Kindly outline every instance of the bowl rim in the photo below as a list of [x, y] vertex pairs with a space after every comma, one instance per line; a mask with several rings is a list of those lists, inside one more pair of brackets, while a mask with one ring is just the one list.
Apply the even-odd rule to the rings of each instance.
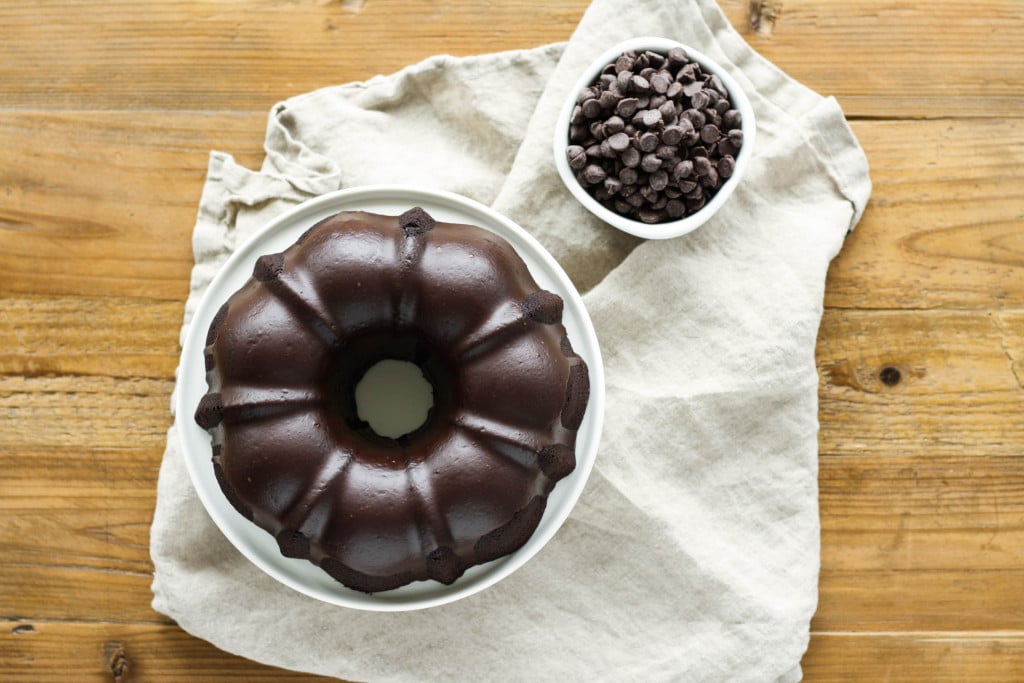
[[[747, 94], [737, 81], [717, 62], [699, 50], [679, 41], [658, 36], [641, 36], [631, 38], [611, 46], [588, 65], [569, 92], [557, 118], [553, 138], [553, 154], [558, 173], [570, 193], [589, 211], [598, 218], [618, 229], [638, 237], [655, 240], [675, 238], [690, 233], [705, 224], [727, 201], [740, 183], [753, 154], [756, 135], [756, 122], [753, 107]], [[694, 214], [675, 221], [653, 224], [648, 224], [619, 215], [596, 200], [579, 184], [564, 154], [568, 143], [569, 124], [578, 94], [584, 88], [589, 86], [604, 67], [624, 52], [643, 49], [666, 53], [675, 46], [683, 48], [691, 60], [698, 63], [703, 71], [719, 76], [730, 95], [730, 99], [741, 114], [744, 139], [733, 174], [719, 189], [707, 204]]]
[[[451, 192], [403, 185], [366, 185], [334, 191], [302, 202], [271, 219], [237, 248], [219, 268], [196, 305], [183, 341], [172, 402], [179, 445], [192, 486], [211, 519], [231, 544], [254, 565], [279, 582], [303, 594], [331, 604], [368, 611], [408, 611], [440, 606], [476, 594], [508, 577], [537, 554], [554, 536], [575, 508], [594, 466], [603, 426], [605, 403], [604, 367], [598, 339], [582, 297], [560, 265], [532, 235], [508, 217], [476, 201]], [[390, 591], [366, 594], [347, 588], [307, 560], [283, 557], [271, 535], [237, 513], [222, 493], [209, 466], [210, 436], [191, 419], [199, 399], [207, 390], [204, 355], [206, 330], [220, 305], [251, 275], [253, 261], [262, 254], [288, 247], [305, 230], [320, 219], [343, 210], [361, 210], [392, 214], [396, 207], [421, 205], [440, 221], [472, 223], [506, 238], [523, 258], [538, 284], [559, 294], [564, 300], [563, 322], [572, 339], [574, 350], [586, 360], [592, 386], [584, 419], [577, 433], [577, 468], [555, 486], [540, 524], [523, 547], [508, 555], [470, 568], [450, 586], [431, 581], [418, 581]]]

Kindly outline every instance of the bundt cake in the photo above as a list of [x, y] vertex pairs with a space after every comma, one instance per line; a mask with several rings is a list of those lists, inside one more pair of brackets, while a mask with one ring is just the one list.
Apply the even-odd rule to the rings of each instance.
[[[362, 592], [379, 592], [430, 578], [450, 585], [469, 567], [515, 552], [534, 534], [554, 485], [575, 468], [575, 439], [586, 409], [590, 389], [587, 365], [573, 350], [561, 321], [563, 299], [540, 288], [508, 241], [480, 227], [438, 222], [418, 207], [396, 217], [347, 211], [318, 222], [282, 253], [260, 256], [250, 280], [221, 307], [209, 327], [205, 351], [208, 391], [198, 405], [194, 420], [211, 434], [213, 470], [226, 497], [240, 513], [275, 536], [283, 555], [308, 559], [344, 585]], [[384, 358], [415, 362], [433, 387], [434, 402], [424, 425], [398, 438], [381, 437], [359, 416], [353, 389], [366, 371]]]

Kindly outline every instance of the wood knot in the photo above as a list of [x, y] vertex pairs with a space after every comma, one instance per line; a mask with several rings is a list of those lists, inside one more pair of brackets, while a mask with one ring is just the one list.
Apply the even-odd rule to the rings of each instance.
[[781, 15], [783, 3], [779, 0], [750, 0], [748, 7], [748, 19], [750, 27], [760, 36], [768, 37], [772, 34], [775, 23]]
[[887, 386], [891, 387], [897, 385], [901, 380], [902, 376], [900, 371], [898, 368], [891, 366], [886, 366], [881, 369], [879, 376], [880, 381]]
[[106, 644], [106, 664], [108, 671], [112, 674], [114, 683], [127, 683], [127, 676], [130, 671], [130, 662], [123, 643], [112, 641]]

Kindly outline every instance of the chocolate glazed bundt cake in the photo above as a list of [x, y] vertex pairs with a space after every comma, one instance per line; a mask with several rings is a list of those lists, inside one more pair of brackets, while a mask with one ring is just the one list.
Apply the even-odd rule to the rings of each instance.
[[[274, 535], [284, 556], [309, 559], [347, 587], [364, 592], [385, 591], [425, 578], [451, 584], [468, 568], [514, 552], [528, 540], [541, 520], [550, 491], [575, 468], [575, 440], [587, 405], [590, 388], [586, 363], [574, 352], [561, 322], [562, 298], [538, 287], [521, 259], [506, 240], [479, 227], [437, 222], [419, 207], [397, 217], [346, 211], [319, 222], [283, 253], [259, 257], [252, 278], [222, 306], [209, 327], [205, 355], [209, 389], [196, 410], [195, 421], [212, 435], [213, 469], [226, 498], [243, 515]], [[354, 388], [366, 371], [384, 358], [415, 362], [433, 387], [434, 403], [423, 426], [397, 439], [380, 436], [358, 416]]]

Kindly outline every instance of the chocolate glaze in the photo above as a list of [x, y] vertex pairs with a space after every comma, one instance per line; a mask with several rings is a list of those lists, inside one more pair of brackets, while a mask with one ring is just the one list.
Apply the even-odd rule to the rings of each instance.
[[[469, 567], [512, 553], [536, 531], [552, 487], [575, 468], [575, 440], [590, 389], [586, 363], [574, 353], [561, 323], [562, 300], [538, 287], [521, 259], [504, 239], [475, 226], [439, 223], [418, 207], [398, 217], [348, 211], [319, 222], [283, 253], [259, 257], [252, 278], [222, 306], [210, 326], [206, 351], [208, 391], [197, 408], [195, 420], [212, 434], [213, 468], [227, 499], [242, 514], [275, 536], [284, 555], [309, 559], [346, 586], [365, 592], [388, 590], [421, 579], [452, 583]], [[379, 437], [357, 415], [353, 389], [367, 369], [387, 358], [416, 362], [433, 386], [435, 403], [424, 426], [398, 439]]]

